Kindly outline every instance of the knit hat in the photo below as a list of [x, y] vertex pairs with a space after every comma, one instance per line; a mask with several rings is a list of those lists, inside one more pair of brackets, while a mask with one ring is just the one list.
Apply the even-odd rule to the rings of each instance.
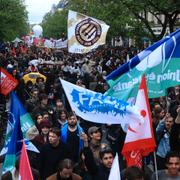
[[45, 128], [43, 127], [51, 128], [51, 123], [47, 120], [43, 120], [39, 125], [40, 129]]

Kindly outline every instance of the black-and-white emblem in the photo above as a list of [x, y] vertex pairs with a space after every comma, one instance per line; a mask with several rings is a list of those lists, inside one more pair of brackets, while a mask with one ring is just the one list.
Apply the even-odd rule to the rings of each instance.
[[99, 39], [101, 35], [102, 31], [101, 25], [92, 19], [91, 18], [87, 18], [89, 19], [86, 19], [80, 22], [76, 25], [75, 31], [75, 35], [77, 40], [81, 45], [89, 47], [90, 46], [91, 46], [96, 43]]

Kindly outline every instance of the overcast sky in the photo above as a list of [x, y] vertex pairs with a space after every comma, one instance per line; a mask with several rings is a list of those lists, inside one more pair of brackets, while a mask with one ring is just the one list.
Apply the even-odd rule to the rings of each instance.
[[34, 23], [37, 24], [41, 22], [43, 18], [44, 15], [51, 10], [52, 5], [54, 4], [58, 5], [56, 4], [61, 0], [25, 0], [25, 3], [27, 7], [29, 22], [34, 24]]

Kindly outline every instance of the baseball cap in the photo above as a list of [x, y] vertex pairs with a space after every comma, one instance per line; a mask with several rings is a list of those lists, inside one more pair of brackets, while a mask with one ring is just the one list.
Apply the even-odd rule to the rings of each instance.
[[98, 131], [102, 132], [101, 131], [101, 128], [96, 126], [93, 126], [88, 129], [88, 134], [89, 136]]

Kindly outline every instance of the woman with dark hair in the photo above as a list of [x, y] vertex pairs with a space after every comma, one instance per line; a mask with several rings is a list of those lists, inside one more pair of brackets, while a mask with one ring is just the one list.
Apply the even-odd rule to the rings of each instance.
[[59, 113], [56, 122], [57, 120], [56, 125], [57, 126], [61, 128], [66, 122], [67, 124], [68, 115], [66, 110], [64, 108], [62, 111], [61, 109]]
[[49, 142], [48, 139], [49, 129], [50, 131], [51, 126], [50, 122], [48, 120], [44, 120], [40, 122], [39, 127], [39, 132], [40, 134], [33, 139], [33, 142], [39, 150], [41, 147], [42, 146], [45, 144], [47, 144]]
[[37, 115], [36, 113], [35, 120], [35, 124], [39, 131], [40, 125], [40, 124], [43, 120], [43, 118], [42, 114], [38, 113]]

